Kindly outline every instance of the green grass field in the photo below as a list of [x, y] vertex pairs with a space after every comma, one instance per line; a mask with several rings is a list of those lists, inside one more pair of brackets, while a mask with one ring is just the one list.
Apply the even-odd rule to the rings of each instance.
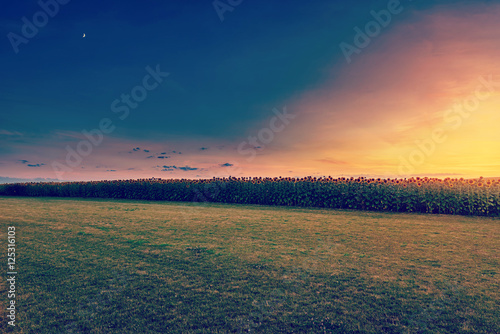
[[500, 333], [500, 219], [496, 218], [349, 211], [218, 204], [202, 205], [186, 203], [121, 200], [0, 197], [0, 231], [2, 250], [3, 278], [7, 271], [7, 226], [16, 226], [16, 262], [18, 273], [16, 284], [16, 328], [7, 325], [7, 285], [4, 278], [1, 282], [1, 332], [32, 333], [413, 333]]

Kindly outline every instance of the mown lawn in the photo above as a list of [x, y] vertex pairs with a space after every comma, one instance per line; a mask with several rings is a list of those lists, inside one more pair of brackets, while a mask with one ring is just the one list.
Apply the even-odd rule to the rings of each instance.
[[8, 327], [6, 318], [7, 286], [3, 278], [0, 285], [1, 317], [0, 332], [35, 333], [401, 333], [500, 333], [500, 219], [494, 218], [416, 214], [403, 214], [256, 206], [115, 200], [0, 197], [0, 230], [4, 278], [7, 270], [7, 226], [16, 226], [18, 276], [16, 282], [16, 328]]

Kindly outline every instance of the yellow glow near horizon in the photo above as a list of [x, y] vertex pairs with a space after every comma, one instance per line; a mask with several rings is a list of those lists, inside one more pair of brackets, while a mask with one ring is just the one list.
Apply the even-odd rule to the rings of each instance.
[[[470, 16], [454, 13], [434, 14], [422, 17], [415, 24], [397, 27], [381, 39], [382, 49], [358, 56], [359, 61], [341, 70], [334, 81], [297, 99], [292, 109], [297, 110], [300, 117], [277, 140], [279, 145], [289, 148], [268, 156], [259, 157], [259, 162], [263, 167], [272, 165], [272, 160], [282, 154], [282, 161], [288, 161], [295, 171], [312, 172], [322, 175], [355, 174], [376, 174], [391, 177], [415, 174], [442, 175], [459, 174], [464, 177], [500, 176], [500, 132], [498, 128], [500, 113], [500, 43], [494, 44], [500, 25], [497, 19], [500, 12], [500, 6], [492, 6], [487, 11]], [[407, 39], [408, 34], [422, 30], [421, 38]], [[478, 20], [485, 26], [478, 27]], [[463, 106], [454, 110], [457, 104]]]

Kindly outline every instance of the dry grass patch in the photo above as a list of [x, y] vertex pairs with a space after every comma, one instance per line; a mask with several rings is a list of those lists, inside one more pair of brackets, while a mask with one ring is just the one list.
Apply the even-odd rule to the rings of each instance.
[[[337, 332], [360, 332], [365, 333], [425, 331], [447, 333], [466, 331], [481, 333], [499, 332], [500, 219], [416, 214], [388, 214], [364, 212], [215, 204], [201, 206], [187, 203], [41, 198], [0, 198], [0, 227], [5, 234], [6, 226], [17, 226], [19, 246], [19, 264], [24, 273], [19, 289], [18, 305], [30, 305], [19, 310], [20, 325], [27, 334], [53, 331], [100, 333], [113, 332], [130, 333], [139, 328], [146, 333], [164, 332], [175, 333], [231, 333], [249, 327], [258, 332]], [[0, 282], [0, 293], [4, 294], [6, 286]], [[59, 321], [46, 321], [51, 315]]]

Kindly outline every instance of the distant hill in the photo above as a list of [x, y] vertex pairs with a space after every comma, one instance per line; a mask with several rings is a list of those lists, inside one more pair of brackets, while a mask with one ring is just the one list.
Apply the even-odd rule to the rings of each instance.
[[13, 183], [33, 182], [48, 182], [61, 181], [57, 179], [43, 178], [38, 178], [30, 179], [16, 178], [4, 177], [0, 176], [0, 184]]

